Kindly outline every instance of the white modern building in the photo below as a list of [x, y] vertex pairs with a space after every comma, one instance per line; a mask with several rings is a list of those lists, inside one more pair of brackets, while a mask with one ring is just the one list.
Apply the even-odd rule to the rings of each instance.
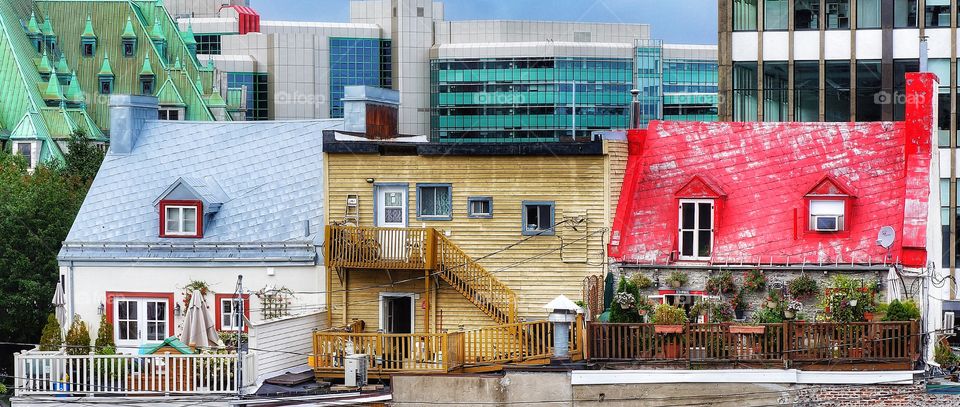
[[[180, 12], [180, 27], [195, 33], [200, 61], [212, 60], [221, 73], [222, 86], [247, 88], [248, 119], [305, 119], [343, 117], [343, 87], [355, 84], [396, 89], [401, 94], [400, 133], [427, 135], [438, 141], [554, 141], [589, 138], [593, 131], [627, 128], [629, 115], [630, 89], [640, 86], [644, 97], [652, 99], [643, 106], [645, 120], [667, 117], [709, 119], [716, 118], [716, 46], [670, 46], [651, 39], [650, 25], [527, 21], [446, 21], [443, 3], [426, 0], [356, 0], [350, 2], [350, 23], [261, 21], [245, 4], [224, 5], [217, 14]], [[682, 71], [697, 71], [673, 78], [680, 81], [697, 80], [698, 87], [682, 83], [674, 94], [699, 93], [695, 97], [667, 98], [667, 72], [673, 69], [668, 60], [672, 48]], [[210, 0], [193, 0], [198, 10], [209, 10]]]

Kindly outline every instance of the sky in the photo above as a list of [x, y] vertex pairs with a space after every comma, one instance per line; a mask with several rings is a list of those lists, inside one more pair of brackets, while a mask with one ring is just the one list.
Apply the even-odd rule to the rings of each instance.
[[[627, 23], [646, 23], [651, 25], [653, 37], [670, 43], [717, 44], [717, 12], [715, 0], [444, 0], [447, 20], [466, 20], [483, 19], [565, 21]], [[281, 20], [343, 22], [349, 21], [349, 0], [251, 0], [251, 4], [265, 20]]]

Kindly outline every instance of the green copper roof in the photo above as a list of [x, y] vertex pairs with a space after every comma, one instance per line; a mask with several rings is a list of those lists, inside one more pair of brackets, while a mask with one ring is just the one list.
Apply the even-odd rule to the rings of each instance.
[[81, 89], [75, 71], [71, 77], [67, 92], [65, 96], [68, 101], [75, 103], [82, 103], [84, 100], [84, 95]]
[[186, 105], [183, 100], [183, 99], [172, 80], [168, 78], [164, 83], [157, 95], [160, 105], [169, 106], [176, 106], [185, 107]]
[[97, 76], [113, 76], [114, 74], [107, 54], [105, 53], [103, 61], [100, 69]]
[[186, 32], [181, 33], [181, 37], [182, 37], [185, 44], [189, 46], [193, 45], [197, 45], [193, 29], [192, 28], [192, 24], [189, 24]]
[[174, 70], [182, 70], [182, 66], [180, 57], [178, 55], [175, 62], [175, 63], [173, 67]]
[[213, 107], [226, 107], [227, 105], [217, 89], [214, 89], [206, 98], [208, 106]]
[[51, 22], [49, 16], [48, 17], [44, 19], [44, 22], [42, 26], [42, 30], [41, 31], [43, 35], [50, 37], [55, 36], [55, 33], [52, 27]]
[[53, 70], [48, 57], [45, 49], [44, 52], [41, 56], [37, 68], [38, 72], [45, 74], [49, 73]]
[[202, 79], [198, 73], [195, 83], [196, 88], [200, 95], [204, 95], [204, 89]]
[[122, 33], [120, 37], [126, 39], [131, 38], [135, 39], [137, 36], [133, 28], [132, 19], [128, 15], [126, 23], [124, 27], [124, 31]]
[[68, 64], [66, 60], [66, 56], [62, 54], [56, 66], [57, 71], [58, 71], [64, 74], [70, 72], [70, 69]]
[[31, 17], [29, 21], [27, 29], [29, 34], [30, 34], [34, 35], [42, 33], [40, 31], [39, 25], [36, 18], [35, 13], [31, 12]]
[[149, 56], [145, 56], [143, 64], [139, 73], [140, 76], [149, 75], [155, 75], [155, 72], [153, 70], [151, 62]]
[[81, 34], [81, 38], [96, 38], [96, 36], [93, 27], [92, 21], [90, 16], [88, 14], [85, 25], [83, 33]]
[[158, 16], [155, 20], [150, 36], [152, 40], [159, 41], [166, 41], [165, 37], [163, 33], [161, 24]]
[[46, 126], [43, 126], [41, 121], [42, 119], [40, 115], [34, 112], [27, 112], [21, 119], [14, 128], [10, 136], [11, 139], [36, 139], [38, 134]]
[[173, 348], [182, 354], [194, 354], [193, 350], [188, 346], [175, 337], [170, 337], [165, 339], [162, 343], [142, 345], [139, 350], [139, 354], [144, 355], [148, 355], [153, 354], [165, 347], [169, 347]]
[[43, 98], [49, 100], [60, 100], [64, 99], [64, 98], [57, 74], [55, 69], [51, 74], [46, 86], [43, 92]]

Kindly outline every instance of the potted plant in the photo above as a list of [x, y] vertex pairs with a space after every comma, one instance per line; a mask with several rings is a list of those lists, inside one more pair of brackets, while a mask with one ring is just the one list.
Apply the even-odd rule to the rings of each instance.
[[709, 298], [698, 301], [690, 311], [690, 317], [703, 316], [705, 323], [723, 323], [731, 321], [735, 318], [733, 307], [730, 303]]
[[819, 290], [817, 282], [812, 278], [806, 275], [802, 275], [792, 280], [788, 284], [788, 292], [790, 296], [801, 301], [816, 295]]
[[744, 290], [740, 289], [731, 298], [730, 303], [734, 310], [736, 319], [741, 320], [745, 319], [745, 312], [748, 305], [745, 299], [745, 295]]
[[732, 275], [729, 271], [724, 271], [708, 279], [705, 286], [706, 291], [711, 294], [728, 294], [734, 292], [735, 288]]
[[617, 323], [641, 323], [644, 319], [639, 312], [638, 304], [641, 303], [639, 290], [633, 282], [628, 279], [624, 278], [619, 281], [617, 290], [612, 299], [609, 312], [610, 318], [610, 322]]
[[790, 320], [796, 318], [797, 314], [802, 310], [803, 306], [801, 302], [794, 299], [790, 299], [786, 304], [784, 308], [784, 318]]
[[688, 276], [684, 273], [678, 270], [671, 273], [665, 281], [672, 287], [676, 289], [680, 288], [686, 284], [688, 280]]
[[766, 287], [767, 279], [765, 275], [762, 270], [756, 269], [747, 271], [744, 275], [744, 281], [743, 286], [746, 290], [757, 292], [762, 291]]
[[677, 359], [681, 356], [680, 339], [676, 336], [684, 332], [685, 325], [688, 321], [687, 317], [683, 309], [666, 304], [659, 304], [654, 311], [653, 321], [655, 333], [663, 335], [674, 335], [663, 342], [663, 349], [664, 357], [668, 359]]

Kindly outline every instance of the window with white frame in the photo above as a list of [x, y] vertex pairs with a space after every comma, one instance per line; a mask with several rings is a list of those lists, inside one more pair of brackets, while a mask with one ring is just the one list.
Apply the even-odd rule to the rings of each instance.
[[246, 304], [244, 304], [242, 299], [230, 297], [232, 298], [220, 298], [220, 317], [221, 325], [220, 330], [225, 331], [238, 331], [244, 329], [243, 314], [243, 310]]
[[681, 200], [679, 210], [679, 242], [680, 258], [690, 260], [710, 259], [712, 253], [712, 248], [714, 237], [714, 200]]
[[164, 208], [165, 219], [164, 217], [164, 234], [170, 236], [198, 236], [198, 210], [197, 206], [166, 205]]
[[809, 212], [810, 216], [809, 223], [809, 229], [813, 231], [824, 232], [832, 232], [844, 230], [845, 206], [845, 200], [810, 200]]
[[15, 143], [15, 148], [16, 154], [23, 157], [29, 169], [34, 169], [36, 165], [36, 161], [34, 155], [36, 152], [34, 147], [34, 143], [30, 142], [23, 143]]
[[174, 121], [181, 120], [183, 116], [181, 109], [177, 108], [160, 108], [158, 111], [158, 120], [170, 120]]

